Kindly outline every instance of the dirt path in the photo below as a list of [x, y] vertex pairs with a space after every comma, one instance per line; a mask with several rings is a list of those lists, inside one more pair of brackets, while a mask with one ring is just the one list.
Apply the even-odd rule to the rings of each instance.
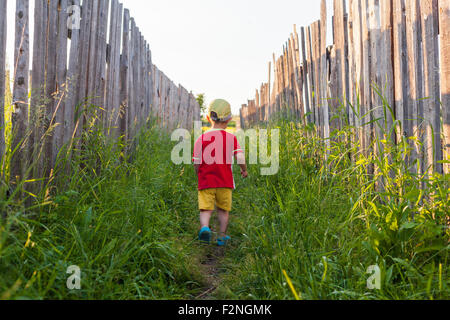
[[222, 280], [220, 266], [225, 253], [225, 249], [218, 247], [211, 248], [205, 249], [205, 255], [204, 259], [201, 263], [202, 272], [205, 276], [206, 283], [205, 287], [203, 291], [200, 295], [195, 298], [195, 300], [212, 300], [216, 299], [215, 294], [220, 287]]

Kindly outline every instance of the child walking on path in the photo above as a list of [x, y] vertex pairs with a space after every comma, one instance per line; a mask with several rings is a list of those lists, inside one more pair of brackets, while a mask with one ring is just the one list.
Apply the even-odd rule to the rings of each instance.
[[235, 159], [241, 168], [241, 174], [243, 178], [247, 178], [248, 176], [244, 153], [234, 135], [226, 132], [227, 127], [232, 118], [231, 107], [227, 101], [218, 99], [212, 102], [209, 107], [207, 118], [213, 128], [204, 134], [195, 142], [193, 160], [198, 178], [198, 191], [201, 229], [199, 233], [199, 240], [210, 244], [212, 235], [210, 227], [210, 221], [213, 211], [217, 209], [218, 217], [220, 224], [220, 231], [217, 243], [220, 246], [226, 246], [231, 239], [227, 234], [229, 219], [229, 215], [232, 208], [232, 193], [235, 188], [234, 180], [232, 170], [233, 159]]

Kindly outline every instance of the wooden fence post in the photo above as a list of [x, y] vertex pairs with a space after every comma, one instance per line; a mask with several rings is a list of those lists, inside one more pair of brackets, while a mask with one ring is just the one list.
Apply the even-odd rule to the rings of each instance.
[[[380, 67], [382, 68], [381, 73], [381, 87], [383, 95], [387, 105], [385, 107], [385, 117], [386, 125], [385, 129], [389, 132], [392, 130], [393, 122], [393, 117], [395, 117], [395, 107], [394, 90], [395, 86], [394, 82], [393, 55], [393, 0], [380, 0], [381, 28], [381, 63]], [[395, 141], [395, 131], [393, 134], [387, 138], [391, 139], [391, 141]]]
[[48, 3], [48, 16], [46, 30], [46, 43], [45, 64], [46, 68], [45, 79], [45, 106], [44, 131], [43, 135], [44, 139], [44, 154], [43, 163], [44, 169], [43, 173], [46, 178], [50, 177], [56, 157], [54, 154], [53, 142], [55, 134], [56, 99], [55, 100], [56, 86], [56, 67], [57, 51], [58, 29], [58, 0], [50, 0]]
[[[370, 113], [372, 114], [372, 119], [377, 121], [373, 123], [373, 134], [381, 140], [383, 139], [382, 125], [384, 125], [382, 107], [382, 101], [380, 95], [376, 92], [376, 88], [382, 90], [381, 81], [382, 74], [381, 70], [383, 62], [380, 60], [384, 60], [387, 58], [382, 57], [381, 42], [380, 44], [381, 36], [381, 23], [379, 3], [380, 0], [369, 0], [368, 12], [370, 53], [370, 77], [372, 109]], [[376, 143], [373, 148], [377, 149]], [[378, 152], [381, 150], [375, 150]]]
[[107, 77], [106, 72], [107, 48], [107, 42], [106, 37], [108, 26], [109, 0], [99, 0], [98, 21], [97, 31], [96, 32], [97, 36], [96, 40], [97, 44], [95, 66], [95, 74], [94, 79], [96, 79], [94, 86], [95, 98], [92, 103], [101, 109], [99, 111], [99, 119], [101, 124], [105, 126], [106, 111], [105, 113], [106, 105], [105, 103], [106, 99], [106, 81]]
[[154, 93], [153, 92], [153, 84], [152, 63], [152, 56], [149, 43], [148, 45], [147, 43], [146, 51], [147, 55], [147, 72], [146, 76], [147, 80], [147, 97], [146, 102], [147, 112], [147, 116], [150, 120], [152, 117], [152, 97]]
[[363, 117], [362, 120], [363, 126], [362, 130], [363, 134], [363, 142], [362, 149], [367, 153], [371, 145], [372, 140], [372, 136], [371, 111], [372, 107], [371, 98], [371, 87], [370, 48], [370, 40], [368, 14], [368, 0], [361, 0], [361, 10], [362, 42], [362, 64], [363, 68], [362, 73], [363, 80], [362, 81], [363, 85], [362, 96], [363, 96], [362, 103], [362, 113]]
[[[420, 13], [419, 0], [406, 0], [406, 32], [408, 64], [407, 63], [409, 80], [409, 95], [407, 119], [411, 119], [409, 129], [408, 136], [413, 137], [420, 138], [419, 118], [423, 116], [422, 107], [422, 82], [423, 77], [421, 64], [422, 62], [421, 43]], [[420, 150], [416, 142], [412, 141], [411, 163], [418, 159]], [[413, 166], [413, 171], [415, 172], [416, 166]]]
[[130, 116], [129, 99], [128, 100], [129, 94], [129, 54], [130, 46], [129, 48], [130, 30], [130, 13], [128, 9], [125, 9], [123, 17], [122, 52], [120, 62], [120, 84], [121, 106], [120, 106], [122, 115], [120, 127], [120, 132], [124, 137], [126, 142], [130, 138], [129, 133], [128, 121]]
[[112, 82], [113, 80], [112, 102], [113, 109], [112, 110], [112, 128], [113, 137], [117, 138], [119, 133], [120, 111], [120, 59], [121, 39], [121, 35], [123, 12], [123, 5], [119, 4], [116, 11], [115, 20], [115, 33], [114, 31], [115, 36], [114, 47], [111, 51], [112, 60], [113, 64], [112, 65], [114, 70], [113, 75]]
[[78, 146], [81, 146], [82, 134], [85, 123], [85, 113], [87, 102], [87, 86], [88, 78], [89, 58], [88, 60], [90, 41], [90, 36], [92, 9], [93, 2], [83, 0], [82, 11], [82, 17], [80, 29], [79, 43], [79, 52], [77, 68], [76, 72], [78, 76], [77, 87], [77, 94], [76, 105], [78, 108], [75, 118], [76, 122], [76, 137], [79, 138]]
[[26, 148], [28, 129], [28, 91], [29, 69], [29, 0], [16, 0], [15, 40], [14, 61], [14, 75], [13, 100], [12, 127], [13, 141], [11, 146], [12, 150], [16, 150], [13, 155], [11, 161], [11, 181], [17, 185], [21, 180], [25, 178], [25, 167], [27, 159]]
[[[77, 86], [78, 81], [81, 77], [77, 72], [79, 66], [80, 44], [80, 29], [72, 28], [70, 31], [71, 46], [70, 47], [67, 75], [67, 96], [64, 115], [64, 144], [68, 143], [71, 139], [75, 137], [75, 116], [77, 104]], [[80, 0], [72, 0], [72, 5], [80, 8]], [[74, 12], [71, 14], [78, 14]], [[74, 19], [77, 19], [75, 15]]]
[[6, 75], [5, 71], [6, 56], [6, 48], [7, 26], [7, 0], [0, 0], [0, 174], [2, 174], [3, 169], [3, 165], [2, 161], [5, 150], [5, 104], [4, 106], [5, 98], [5, 87]]
[[400, 124], [397, 130], [397, 142], [401, 140], [405, 133], [409, 132], [409, 122], [407, 116], [408, 97], [407, 96], [409, 92], [408, 85], [407, 67], [406, 46], [406, 25], [405, 4], [405, 0], [393, 0], [393, 48], [394, 74], [395, 104], [395, 112], [396, 120], [400, 122]]
[[307, 58], [307, 51], [305, 33], [305, 29], [303, 26], [301, 29], [301, 40], [302, 50], [303, 72], [303, 81], [304, 85], [305, 101], [305, 111], [308, 115], [307, 117], [308, 123], [312, 123], [312, 118], [310, 114], [311, 110], [310, 101], [309, 84], [310, 66], [309, 60]]
[[[34, 24], [33, 57], [31, 78], [32, 76], [32, 86], [30, 112], [30, 119], [31, 123], [30, 128], [32, 132], [30, 136], [29, 157], [34, 161], [36, 166], [33, 173], [35, 177], [43, 177], [45, 164], [44, 155], [44, 150], [45, 142], [43, 139], [45, 132], [46, 108], [45, 101], [46, 91], [45, 86], [46, 62], [47, 52], [46, 48], [43, 44], [47, 42], [48, 10], [48, 1], [35, 1]], [[37, 183], [33, 189], [34, 193], [39, 192]]]
[[[444, 142], [443, 140], [445, 154], [444, 159], [449, 161], [450, 151], [450, 1], [446, 0], [439, 0], [439, 25], [441, 49], [441, 86], [443, 114], [444, 132]], [[450, 172], [450, 164], [446, 163], [444, 166], [444, 173], [449, 174]]]
[[323, 123], [322, 118], [323, 116], [320, 103], [321, 96], [320, 94], [321, 90], [320, 85], [321, 76], [320, 63], [320, 19], [311, 25], [311, 36], [312, 40], [311, 42], [313, 53], [314, 77], [314, 101], [315, 117], [315, 121], [319, 135], [323, 138]]
[[[350, 126], [357, 127], [356, 115], [355, 114], [354, 109], [356, 106], [356, 91], [357, 85], [355, 56], [360, 53], [355, 51], [354, 29], [353, 28], [355, 16], [354, 9], [354, 3], [357, 0], [349, 0], [349, 13], [347, 23], [348, 45], [348, 77], [349, 81], [348, 86], [348, 99], [347, 103], [348, 107], [348, 120]], [[352, 137], [350, 141], [354, 142], [358, 140], [358, 135]]]
[[440, 102], [440, 94], [439, 59], [439, 52], [438, 35], [437, 6], [434, 5], [438, 0], [421, 0], [420, 5], [422, 30], [424, 89], [423, 109], [424, 133], [422, 141], [424, 150], [424, 172], [437, 172], [442, 173], [442, 165], [437, 162], [442, 160], [441, 135]]
[[326, 1], [322, 0], [321, 3], [320, 33], [320, 81], [320, 92], [322, 117], [323, 135], [328, 152], [329, 152], [330, 148], [330, 122], [328, 94], [328, 78], [327, 55], [327, 12]]
[[92, 116], [97, 116], [100, 112], [97, 105], [95, 105], [98, 100], [98, 94], [99, 93], [95, 92], [97, 82], [96, 75], [96, 62], [98, 58], [98, 35], [97, 37], [98, 20], [99, 0], [90, 0], [92, 3], [92, 12], [90, 24], [90, 34], [89, 51], [88, 55], [89, 59], [88, 75], [87, 88], [87, 93], [86, 97], [89, 101], [89, 105], [94, 106], [95, 108], [95, 112]]
[[67, 74], [67, 51], [68, 29], [67, 25], [68, 15], [67, 11], [68, 5], [68, 0], [60, 0], [58, 9], [57, 38], [56, 46], [57, 50], [56, 55], [55, 91], [54, 93], [55, 103], [54, 108], [55, 126], [53, 138], [52, 163], [52, 167], [56, 162], [56, 158], [64, 143], [64, 125], [65, 105], [67, 90], [67, 84], [66, 80]]

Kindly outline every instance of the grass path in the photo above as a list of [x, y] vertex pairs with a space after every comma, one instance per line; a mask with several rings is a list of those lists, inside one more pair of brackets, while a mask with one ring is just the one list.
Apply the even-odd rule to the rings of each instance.
[[[449, 216], [448, 181], [438, 177], [426, 192], [433, 195], [433, 201], [414, 205], [411, 200], [418, 196], [407, 180], [401, 188], [393, 188], [388, 195], [377, 193], [365, 173], [368, 160], [353, 164], [348, 162], [346, 145], [336, 145], [330, 158], [338, 159], [332, 168], [325, 169], [322, 164], [323, 151], [320, 142], [288, 124], [281, 123], [280, 171], [276, 176], [260, 176], [260, 166], [250, 166], [250, 178], [245, 180], [238, 178], [239, 170], [235, 168], [236, 183], [229, 231], [232, 241], [226, 249], [201, 245], [196, 238], [199, 226], [195, 172], [191, 165], [174, 165], [170, 158], [173, 142], [157, 129], [142, 133], [133, 158], [128, 162], [117, 162], [121, 155], [103, 139], [90, 139], [82, 157], [74, 159], [76, 169], [69, 178], [61, 175], [42, 203], [26, 215], [20, 204], [7, 206], [8, 219], [0, 221], [0, 299], [260, 299], [291, 299], [295, 296], [284, 274], [288, 275], [297, 294], [306, 299], [450, 299], [450, 285], [448, 236], [442, 223]], [[382, 271], [382, 289], [373, 291], [367, 289], [367, 267], [377, 264]], [[67, 289], [67, 268], [73, 265], [79, 266], [82, 272], [82, 290], [73, 291]], [[4, 205], [6, 199], [0, 199], [0, 205]], [[409, 219], [415, 212], [415, 221]]]
[[196, 300], [213, 300], [216, 298], [215, 294], [220, 288], [222, 281], [223, 281], [222, 276], [223, 269], [221, 267], [223, 258], [225, 253], [225, 249], [217, 247], [218, 248], [205, 248], [204, 256], [199, 267], [204, 278], [205, 286], [202, 290], [201, 294], [195, 297]]

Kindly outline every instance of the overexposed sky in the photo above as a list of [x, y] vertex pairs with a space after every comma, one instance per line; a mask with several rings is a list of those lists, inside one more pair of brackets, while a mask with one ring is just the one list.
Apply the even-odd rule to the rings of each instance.
[[[124, 7], [128, 8], [152, 50], [153, 63], [177, 84], [181, 84], [194, 94], [205, 93], [208, 102], [216, 98], [226, 99], [232, 104], [233, 112], [237, 114], [241, 105], [254, 98], [256, 89], [264, 82], [268, 82], [268, 64], [272, 59], [272, 54], [280, 55], [283, 45], [293, 31], [294, 24], [299, 28], [310, 24], [320, 18], [320, 0], [314, 0], [144, 0], [122, 0]], [[13, 20], [16, 0], [8, 0], [8, 7], [8, 51], [9, 61], [13, 61]], [[328, 44], [332, 43], [331, 32], [332, 0], [327, 0], [328, 18]], [[30, 12], [32, 27], [34, 13]], [[30, 0], [32, 11], [34, 7], [34, 1]], [[34, 34], [30, 29], [30, 35]]]
[[[320, 18], [320, 0], [163, 0], [159, 1], [123, 0], [124, 6], [130, 9], [131, 13], [150, 45], [153, 57], [153, 62], [173, 80], [196, 93], [206, 93], [207, 102], [219, 97], [226, 99], [233, 105], [233, 112], [237, 113], [242, 104], [255, 97], [255, 89], [268, 80], [268, 64], [272, 59], [272, 53], [281, 54], [283, 45], [293, 31], [293, 25], [306, 26]], [[332, 1], [327, 0], [328, 14], [331, 20]], [[331, 41], [331, 29], [327, 40]]]

